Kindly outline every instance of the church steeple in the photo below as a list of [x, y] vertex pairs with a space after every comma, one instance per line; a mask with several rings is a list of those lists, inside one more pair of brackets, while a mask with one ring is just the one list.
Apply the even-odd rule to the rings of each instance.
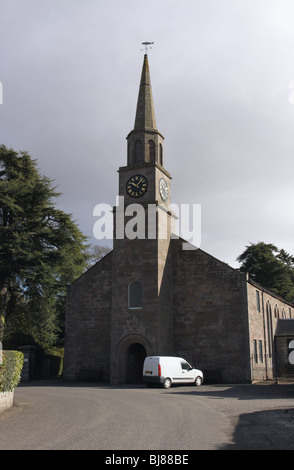
[[134, 128], [127, 137], [128, 151], [128, 164], [119, 168], [119, 192], [118, 205], [113, 208], [113, 236], [111, 309], [111, 382], [116, 383], [129, 381], [123, 365], [129, 357], [132, 346], [132, 355], [141, 354], [139, 346], [145, 348], [147, 354], [171, 355], [173, 344], [173, 306], [170, 285], [173, 273], [171, 242], [171, 235], [173, 231], [174, 217], [170, 207], [171, 197], [171, 176], [163, 166], [163, 138], [156, 126], [147, 53], [145, 54], [141, 76]]
[[134, 130], [151, 130], [156, 131], [156, 123], [154, 110], [154, 106], [152, 94], [151, 82], [149, 68], [148, 57], [145, 53], [141, 77], [137, 106], [135, 122]]
[[145, 54], [143, 64], [138, 97], [135, 120], [134, 128], [127, 137], [128, 145], [128, 166], [141, 166], [145, 164], [157, 164], [163, 167], [163, 142], [164, 138], [162, 134], [158, 132], [156, 124], [149, 67], [148, 58], [147, 54]]
[[167, 170], [163, 167], [163, 146], [164, 138], [161, 133], [157, 130], [156, 125], [151, 85], [150, 74], [147, 54], [145, 54], [142, 69], [138, 97], [134, 127], [127, 137], [127, 165], [119, 168], [119, 195], [124, 197], [124, 203], [126, 206], [134, 202], [146, 204], [159, 204], [167, 208], [170, 203], [170, 188], [171, 176]]

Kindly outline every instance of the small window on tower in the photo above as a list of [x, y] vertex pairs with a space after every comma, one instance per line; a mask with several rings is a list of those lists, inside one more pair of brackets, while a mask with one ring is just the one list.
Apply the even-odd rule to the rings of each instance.
[[143, 288], [141, 282], [137, 281], [133, 281], [129, 284], [128, 293], [128, 308], [131, 308], [138, 309], [142, 308], [143, 292]]
[[159, 163], [162, 167], [163, 165], [163, 149], [162, 144], [159, 144]]

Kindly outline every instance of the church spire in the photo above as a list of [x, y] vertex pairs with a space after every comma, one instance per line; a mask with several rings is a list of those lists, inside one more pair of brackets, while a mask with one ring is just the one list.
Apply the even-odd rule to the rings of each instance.
[[152, 92], [149, 68], [147, 53], [144, 58], [139, 90], [136, 113], [134, 128], [127, 136], [128, 146], [128, 166], [141, 166], [147, 164], [158, 164], [163, 166], [163, 142], [164, 138], [161, 133], [157, 130], [156, 125]]
[[134, 131], [143, 130], [156, 130], [156, 123], [154, 110], [154, 106], [152, 94], [151, 82], [149, 68], [148, 57], [145, 53], [141, 77], [137, 106], [135, 122]]

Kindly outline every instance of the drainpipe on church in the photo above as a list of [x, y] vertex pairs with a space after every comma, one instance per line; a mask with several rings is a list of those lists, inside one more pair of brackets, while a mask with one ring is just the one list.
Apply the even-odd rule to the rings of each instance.
[[261, 291], [262, 297], [262, 306], [263, 320], [264, 338], [264, 355], [265, 365], [266, 381], [268, 378], [268, 366], [267, 362], [266, 345], [267, 345], [266, 338], [265, 320], [265, 316], [264, 301], [264, 293], [265, 292]]

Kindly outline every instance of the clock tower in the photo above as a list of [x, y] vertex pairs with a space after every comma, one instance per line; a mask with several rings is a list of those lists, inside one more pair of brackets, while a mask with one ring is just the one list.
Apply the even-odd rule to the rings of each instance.
[[169, 209], [171, 176], [164, 167], [163, 136], [157, 129], [155, 117], [147, 53], [145, 54], [143, 64], [134, 127], [127, 137], [127, 165], [119, 168], [119, 203], [114, 209], [114, 229], [113, 252], [111, 335], [111, 383], [133, 382], [136, 374], [140, 373], [144, 357], [153, 354], [167, 355], [172, 353], [172, 308], [171, 295], [172, 269], [170, 243], [173, 217]]

